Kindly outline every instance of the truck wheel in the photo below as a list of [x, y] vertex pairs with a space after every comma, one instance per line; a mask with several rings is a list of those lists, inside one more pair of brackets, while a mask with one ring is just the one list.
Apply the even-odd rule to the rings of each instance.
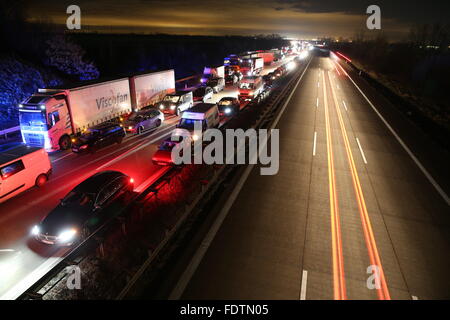
[[66, 150], [70, 148], [71, 146], [71, 141], [69, 136], [64, 136], [60, 138], [59, 142], [59, 146], [61, 150]]
[[40, 174], [36, 179], [35, 185], [40, 188], [41, 187], [45, 185], [48, 180], [48, 178], [46, 174]]

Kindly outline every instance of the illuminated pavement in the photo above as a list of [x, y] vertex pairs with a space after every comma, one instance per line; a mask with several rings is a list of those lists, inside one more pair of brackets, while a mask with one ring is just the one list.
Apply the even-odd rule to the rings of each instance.
[[[147, 186], [162, 167], [152, 165], [151, 158], [161, 141], [167, 138], [179, 119], [174, 116], [168, 116], [162, 126], [155, 131], [126, 137], [122, 144], [114, 145], [101, 149], [94, 154], [76, 155], [70, 151], [58, 152], [50, 156], [54, 172], [46, 185], [42, 189], [33, 188], [19, 195], [0, 205], [0, 299], [9, 299], [14, 298], [46, 273], [54, 265], [70, 252], [69, 248], [59, 248], [37, 243], [30, 238], [30, 229], [37, 223], [75, 186], [83, 180], [101, 170], [118, 170], [134, 178], [136, 191], [141, 191]], [[237, 95], [237, 89], [230, 86], [213, 97], [212, 101], [216, 102], [224, 96], [230, 96]], [[270, 72], [276, 67], [289, 60], [277, 63], [266, 69], [263, 74]]]
[[[235, 201], [225, 201], [220, 207], [232, 206], [214, 238], [204, 242], [209, 246], [203, 258], [198, 250], [189, 261], [191, 266], [198, 264], [198, 269], [187, 268], [172, 294], [173, 298], [194, 299], [450, 299], [450, 281], [447, 274], [450, 269], [450, 213], [448, 199], [442, 197], [339, 66], [335, 66], [330, 58], [314, 57], [277, 126], [280, 130], [280, 170], [276, 176], [261, 176], [257, 165], [250, 173], [246, 181], [244, 173], [235, 185], [243, 184]], [[415, 153], [419, 161], [435, 178], [442, 188], [448, 192], [448, 155], [432, 144], [372, 89], [358, 78], [357, 84]], [[372, 272], [371, 265], [377, 265], [381, 280], [378, 288], [368, 289], [367, 281]], [[354, 80], [359, 76], [347, 70]]]

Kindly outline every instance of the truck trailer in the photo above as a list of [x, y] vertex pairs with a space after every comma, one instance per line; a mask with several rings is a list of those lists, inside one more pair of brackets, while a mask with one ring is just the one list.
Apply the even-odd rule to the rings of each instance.
[[[129, 78], [124, 78], [78, 86], [39, 89], [37, 93], [26, 99], [19, 106], [19, 121], [23, 142], [31, 146], [42, 147], [49, 151], [64, 150], [70, 148], [72, 136], [79, 134], [90, 127], [110, 120], [114, 120], [144, 106], [148, 103], [165, 95], [166, 91], [174, 90], [174, 74], [172, 69], [168, 71], [136, 76]], [[161, 95], [158, 91], [164, 91]]]

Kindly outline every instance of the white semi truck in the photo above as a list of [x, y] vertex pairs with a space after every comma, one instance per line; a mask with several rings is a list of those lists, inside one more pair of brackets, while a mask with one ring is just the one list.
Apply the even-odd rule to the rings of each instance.
[[116, 119], [122, 115], [141, 108], [159, 99], [167, 93], [175, 90], [174, 70], [168, 70], [162, 72], [158, 72], [126, 78], [74, 87], [41, 89], [23, 102], [19, 107], [19, 121], [23, 140], [27, 145], [45, 148], [47, 151], [64, 150], [71, 146], [71, 137], [80, 133], [91, 126], [99, 124], [109, 120]]

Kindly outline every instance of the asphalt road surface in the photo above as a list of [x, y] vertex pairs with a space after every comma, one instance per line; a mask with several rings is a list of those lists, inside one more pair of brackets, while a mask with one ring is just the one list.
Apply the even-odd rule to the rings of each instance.
[[[280, 168], [277, 175], [261, 177], [258, 165], [242, 176], [236, 186], [237, 197], [228, 199], [222, 213], [226, 215], [222, 223], [214, 224], [218, 230], [209, 241], [205, 241], [194, 255], [172, 294], [172, 298], [191, 299], [450, 299], [450, 280], [447, 274], [450, 269], [450, 213], [448, 199], [448, 154], [436, 147], [377, 93], [340, 61], [318, 56], [312, 59], [277, 125], [280, 130]], [[397, 135], [393, 134], [383, 119], [390, 125]], [[370, 104], [380, 112], [381, 118]]]

